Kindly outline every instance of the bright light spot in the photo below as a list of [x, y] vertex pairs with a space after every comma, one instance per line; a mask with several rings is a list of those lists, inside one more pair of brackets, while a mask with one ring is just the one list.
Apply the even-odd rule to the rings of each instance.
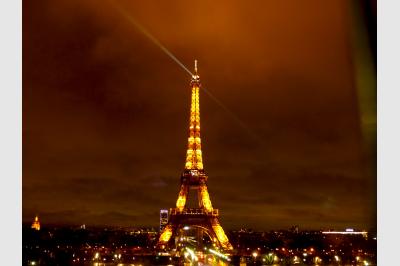
[[339, 261], [339, 258], [336, 254], [334, 257], [336, 261]]
[[35, 261], [31, 261], [31, 265], [36, 265], [36, 262]]
[[187, 252], [191, 255], [192, 259], [197, 260], [198, 259], [196, 255], [195, 256], [194, 251], [187, 247], [186, 248]]
[[365, 260], [364, 261], [364, 265], [367, 266], [370, 264]]
[[188, 226], [186, 226], [182, 229], [187, 230], [189, 230], [190, 227]]
[[209, 249], [209, 251], [215, 255], [217, 255], [217, 256], [226, 260], [230, 261], [229, 257], [226, 255], [212, 249]]
[[258, 253], [257, 252], [253, 252], [252, 254], [255, 259], [258, 255]]
[[303, 253], [303, 256], [307, 256], [307, 253]]

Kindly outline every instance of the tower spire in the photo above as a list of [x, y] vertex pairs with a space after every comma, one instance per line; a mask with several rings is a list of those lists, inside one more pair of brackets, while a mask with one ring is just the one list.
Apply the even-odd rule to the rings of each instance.
[[202, 153], [201, 149], [200, 128], [200, 113], [199, 94], [199, 90], [201, 86], [200, 82], [200, 78], [197, 72], [197, 60], [195, 60], [195, 73], [192, 77], [191, 82], [191, 92], [192, 90], [191, 99], [190, 117], [189, 124], [189, 133], [187, 153], [186, 155], [185, 170], [203, 170]]

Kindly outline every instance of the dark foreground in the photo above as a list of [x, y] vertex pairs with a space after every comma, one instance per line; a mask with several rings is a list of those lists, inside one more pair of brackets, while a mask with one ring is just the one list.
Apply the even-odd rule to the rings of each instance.
[[206, 251], [196, 251], [192, 256], [183, 250], [173, 253], [157, 253], [154, 249], [158, 236], [158, 231], [150, 229], [115, 228], [49, 227], [37, 231], [25, 226], [23, 230], [23, 265], [89, 265], [93, 266], [128, 265], [265, 265], [376, 265], [376, 233], [370, 232], [366, 235], [326, 235], [319, 231], [292, 231], [288, 230], [265, 232], [254, 232], [250, 230], [230, 231], [228, 235], [235, 249], [227, 258]]

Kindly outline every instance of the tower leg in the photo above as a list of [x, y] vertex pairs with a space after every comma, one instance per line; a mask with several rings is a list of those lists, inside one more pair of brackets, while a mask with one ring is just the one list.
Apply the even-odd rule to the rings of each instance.
[[162, 250], [167, 248], [168, 244], [168, 243], [173, 235], [175, 235], [175, 230], [176, 230], [175, 226], [171, 225], [172, 224], [167, 224], [162, 231], [157, 244], [157, 249], [161, 249]]
[[222, 248], [226, 250], [233, 250], [233, 247], [229, 241], [229, 240], [224, 231], [217, 218], [214, 218], [212, 222], [212, 229], [214, 232]]
[[206, 185], [201, 185], [198, 190], [198, 194], [199, 204], [200, 208], [204, 208], [206, 211], [211, 212], [212, 212], [213, 209], [209, 194]]
[[197, 236], [198, 246], [201, 248], [203, 248], [203, 231], [202, 229], [198, 229], [197, 232]]
[[176, 207], [181, 211], [185, 208], [188, 192], [188, 186], [184, 184], [182, 184], [180, 190], [176, 204]]

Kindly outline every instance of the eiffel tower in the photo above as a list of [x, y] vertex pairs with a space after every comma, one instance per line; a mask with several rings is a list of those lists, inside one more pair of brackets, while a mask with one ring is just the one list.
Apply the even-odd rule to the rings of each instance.
[[[157, 249], [167, 249], [173, 245], [173, 239], [177, 236], [178, 232], [183, 227], [191, 227], [199, 229], [206, 233], [211, 240], [214, 246], [219, 248], [224, 251], [229, 251], [233, 249], [219, 221], [219, 213], [218, 209], [213, 208], [207, 188], [207, 176], [203, 168], [200, 132], [200, 107], [199, 102], [200, 78], [197, 72], [197, 60], [195, 60], [195, 72], [192, 76], [190, 84], [192, 93], [191, 100], [188, 146], [186, 156], [185, 168], [181, 176], [181, 182], [180, 191], [176, 203], [176, 207], [169, 210], [169, 218], [168, 223], [162, 231], [157, 244]], [[197, 190], [199, 208], [188, 208], [187, 203], [188, 195], [190, 190]]]

